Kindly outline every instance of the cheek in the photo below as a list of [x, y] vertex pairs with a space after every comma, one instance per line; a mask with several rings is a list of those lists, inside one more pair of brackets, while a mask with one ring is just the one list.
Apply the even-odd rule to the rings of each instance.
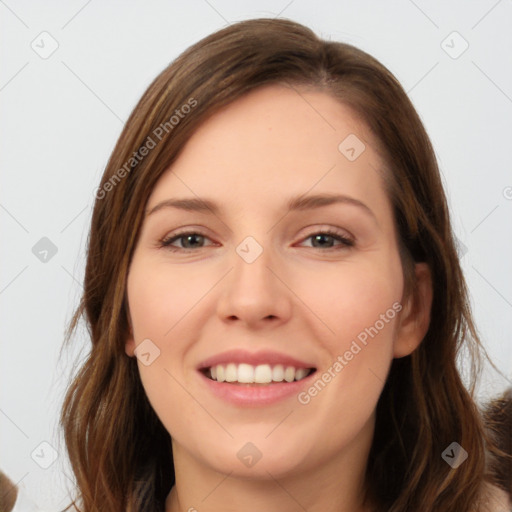
[[350, 409], [352, 419], [355, 423], [369, 417], [376, 404], [384, 385], [392, 358], [395, 328], [402, 306], [400, 302], [403, 284], [402, 268], [399, 259], [392, 257], [387, 261], [381, 257], [379, 261], [370, 261], [355, 265], [339, 266], [336, 272], [327, 269], [324, 275], [317, 275], [315, 282], [319, 284], [308, 292], [305, 285], [301, 291], [312, 311], [317, 312], [322, 322], [315, 322], [319, 327], [316, 334], [323, 346], [325, 357], [314, 383], [298, 401], [320, 416], [326, 411], [334, 412], [322, 418], [326, 429], [333, 429], [332, 435], [339, 427], [334, 418], [345, 417], [346, 411]]
[[[365, 409], [366, 404], [375, 403], [384, 385], [393, 354], [393, 344], [398, 317], [402, 308], [400, 301], [403, 289], [403, 277], [401, 264], [398, 255], [390, 252], [388, 258], [369, 259], [360, 265], [355, 265], [330, 277], [324, 297], [317, 293], [317, 309], [326, 313], [325, 321], [335, 333], [323, 338], [331, 359], [329, 366], [336, 365], [330, 372], [336, 375], [332, 380], [332, 388], [340, 391], [339, 398], [333, 402], [341, 409], [348, 404], [355, 409]], [[366, 398], [362, 402], [358, 396]]]
[[[134, 338], [137, 345], [151, 341], [146, 351], [150, 353], [150, 364], [144, 364], [144, 357], [137, 361], [141, 381], [147, 396], [155, 412], [171, 435], [181, 438], [186, 435], [189, 422], [197, 420], [196, 425], [201, 425], [200, 417], [201, 413], [187, 392], [188, 384], [184, 379], [183, 363], [194, 340], [187, 332], [187, 314], [193, 313], [193, 309], [211, 286], [212, 275], [207, 276], [197, 272], [180, 272], [148, 262], [135, 254], [127, 281], [127, 290], [130, 315], [133, 327]], [[176, 411], [180, 411], [179, 418], [188, 418], [185, 422], [176, 419]]]
[[[315, 271], [314, 279], [305, 277], [297, 294], [304, 298], [310, 309], [318, 315], [323, 334], [322, 338], [328, 345], [330, 353], [346, 349], [347, 344], [358, 337], [363, 343], [369, 329], [373, 334], [375, 326], [379, 332], [380, 339], [391, 339], [393, 330], [402, 293], [403, 283], [401, 264], [394, 259], [388, 263], [377, 261], [370, 261], [355, 265], [339, 265], [334, 272], [331, 267]], [[310, 286], [313, 281], [316, 286]]]
[[199, 272], [190, 272], [157, 265], [153, 262], [145, 264], [142, 260], [134, 260], [128, 277], [127, 288], [129, 300], [129, 307], [136, 341], [148, 338], [158, 340], [163, 343], [170, 338], [174, 329], [197, 304], [211, 286], [212, 276]]

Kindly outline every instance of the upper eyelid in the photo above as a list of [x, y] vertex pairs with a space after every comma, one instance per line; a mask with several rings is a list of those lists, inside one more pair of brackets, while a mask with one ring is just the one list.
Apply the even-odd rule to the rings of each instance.
[[[197, 225], [191, 224], [190, 226], [178, 227], [173, 230], [166, 231], [169, 235], [166, 234], [164, 238], [187, 234], [200, 234], [204, 236], [210, 236], [206, 233], [212, 232], [210, 229], [201, 225]], [[313, 224], [302, 227], [299, 231], [307, 231], [312, 233], [330, 230], [335, 231], [341, 231], [346, 232], [349, 236], [353, 236], [350, 230], [345, 227], [338, 226], [328, 223], [311, 223]]]
[[[335, 231], [333, 232], [341, 231], [346, 233], [349, 238], [355, 238], [350, 231], [345, 228], [335, 227], [330, 226], [325, 224], [326, 225], [318, 225], [321, 227], [311, 227], [311, 230], [309, 230], [309, 226], [300, 230], [308, 230], [308, 234], [308, 235], [330, 231]], [[205, 228], [183, 228], [182, 232], [178, 227], [178, 231], [172, 233], [164, 236], [163, 239], [168, 239], [176, 237], [183, 236], [191, 234], [198, 234], [205, 237], [210, 237], [206, 232]]]

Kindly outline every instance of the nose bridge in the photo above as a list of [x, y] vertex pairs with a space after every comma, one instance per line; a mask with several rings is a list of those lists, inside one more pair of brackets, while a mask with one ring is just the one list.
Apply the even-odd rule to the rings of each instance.
[[290, 314], [291, 307], [289, 294], [286, 288], [274, 274], [280, 271], [268, 237], [262, 244], [254, 236], [248, 236], [236, 246], [232, 259], [233, 269], [228, 278], [218, 305], [218, 313], [225, 318], [236, 317], [247, 322], [256, 322], [270, 316], [283, 319]]
[[257, 301], [268, 300], [272, 294], [272, 291], [275, 287], [275, 277], [269, 269], [272, 265], [273, 256], [272, 254], [273, 250], [267, 237], [262, 243], [252, 236], [248, 236], [235, 248], [236, 256], [233, 258], [234, 262], [234, 270], [232, 278], [232, 288], [231, 293], [238, 293], [239, 299], [245, 297], [249, 301]]

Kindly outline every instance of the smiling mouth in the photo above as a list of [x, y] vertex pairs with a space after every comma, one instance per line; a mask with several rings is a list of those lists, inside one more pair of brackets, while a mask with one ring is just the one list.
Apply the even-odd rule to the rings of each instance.
[[264, 386], [272, 384], [285, 383], [289, 383], [302, 380], [316, 371], [316, 368], [299, 368], [278, 364], [274, 365], [266, 364], [256, 365], [228, 363], [229, 364], [222, 364], [200, 369], [200, 372], [208, 378], [216, 382], [237, 385], [260, 385]]

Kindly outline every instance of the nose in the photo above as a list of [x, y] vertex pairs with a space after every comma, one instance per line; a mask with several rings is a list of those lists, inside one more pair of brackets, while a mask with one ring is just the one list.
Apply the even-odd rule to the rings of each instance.
[[279, 264], [270, 247], [264, 247], [260, 255], [253, 261], [249, 258], [245, 258], [242, 251], [233, 253], [233, 267], [225, 279], [220, 297], [217, 304], [217, 313], [220, 319], [225, 322], [240, 322], [251, 328], [256, 328], [271, 324], [275, 326], [288, 321], [292, 313], [292, 300], [293, 294], [286, 282], [286, 278], [280, 270], [283, 266]]

